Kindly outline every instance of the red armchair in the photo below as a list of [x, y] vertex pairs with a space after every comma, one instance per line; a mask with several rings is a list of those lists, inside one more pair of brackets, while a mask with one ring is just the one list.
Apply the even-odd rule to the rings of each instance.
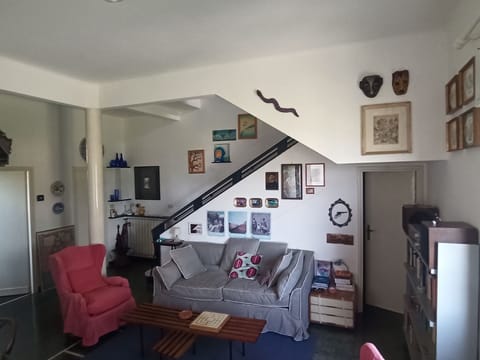
[[104, 245], [100, 244], [85, 246], [71, 246], [49, 256], [49, 265], [59, 298], [64, 325], [64, 333], [69, 333], [82, 338], [82, 346], [91, 346], [97, 343], [100, 336], [115, 330], [121, 325], [120, 316], [125, 312], [135, 307], [135, 301], [131, 293], [128, 280], [119, 276], [108, 277], [102, 276], [101, 271], [106, 252]]

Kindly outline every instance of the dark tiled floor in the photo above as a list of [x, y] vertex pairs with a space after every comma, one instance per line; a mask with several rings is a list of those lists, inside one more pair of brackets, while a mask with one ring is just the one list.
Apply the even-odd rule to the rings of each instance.
[[[15, 360], [79, 360], [77, 356], [62, 351], [69, 346], [72, 352], [85, 354], [92, 349], [82, 348], [78, 343], [78, 339], [62, 334], [62, 323], [57, 296], [54, 289], [29, 296], [22, 297], [15, 301], [2, 304], [0, 299], [0, 317], [14, 317], [17, 322], [17, 336], [11, 358]], [[358, 359], [359, 348], [365, 341], [370, 341], [376, 344], [387, 360], [399, 360], [408, 359], [407, 351], [402, 331], [402, 315], [371, 307], [367, 307], [363, 314], [359, 315], [355, 330], [351, 330], [314, 324], [310, 328], [310, 333], [315, 342], [315, 351], [314, 360], [345, 359]], [[150, 261], [132, 261], [128, 267], [122, 268], [108, 268], [108, 274], [125, 276], [129, 279], [134, 297], [138, 303], [151, 301], [153, 283], [145, 277], [145, 272], [152, 266]], [[113, 333], [103, 337], [97, 346], [101, 346], [103, 341], [117, 334]]]

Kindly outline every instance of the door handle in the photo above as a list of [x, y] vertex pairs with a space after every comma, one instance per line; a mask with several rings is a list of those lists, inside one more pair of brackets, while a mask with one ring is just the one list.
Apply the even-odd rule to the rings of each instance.
[[366, 229], [367, 236], [367, 240], [370, 240], [371, 234], [371, 233], [375, 231], [376, 230], [371, 229], [370, 225], [368, 223], [367, 226], [367, 231]]

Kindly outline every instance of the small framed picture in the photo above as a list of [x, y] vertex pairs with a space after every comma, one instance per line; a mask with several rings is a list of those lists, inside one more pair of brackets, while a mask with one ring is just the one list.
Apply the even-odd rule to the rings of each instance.
[[480, 146], [480, 108], [472, 108], [466, 112], [461, 115], [461, 123], [463, 127], [463, 143], [465, 148]]
[[137, 167], [134, 167], [135, 198], [135, 199], [146, 200], [160, 200], [160, 183], [159, 166], [141, 166]]
[[212, 141], [229, 141], [236, 140], [236, 129], [227, 129], [223, 130], [212, 130]]
[[311, 187], [307, 187], [306, 190], [305, 188], [306, 194], [315, 194], [315, 188]]
[[235, 197], [233, 201], [233, 205], [236, 207], [246, 207], [247, 205], [247, 199], [244, 197]]
[[225, 232], [225, 212], [223, 211], [208, 211], [207, 214], [207, 221], [208, 235], [213, 236], [223, 236]]
[[203, 227], [201, 223], [188, 223], [188, 233], [192, 235], [201, 235], [203, 230]]
[[281, 195], [282, 199], [291, 199], [302, 200], [302, 164], [282, 164], [281, 167], [282, 180], [281, 183]]
[[459, 81], [459, 76], [455, 74], [447, 84], [445, 88], [446, 104], [446, 114], [450, 114], [454, 112], [460, 108], [461, 104], [461, 89]]
[[248, 215], [246, 211], [229, 211], [228, 214], [228, 223], [229, 233], [235, 235], [245, 235], [247, 232], [247, 227]]
[[238, 139], [256, 139], [257, 137], [257, 118], [249, 114], [239, 114], [238, 117]]
[[188, 153], [188, 170], [189, 174], [205, 173], [205, 161], [204, 150], [189, 150]]
[[447, 151], [452, 151], [459, 150], [463, 148], [463, 134], [461, 134], [460, 122], [458, 117], [447, 122], [446, 127], [446, 133]]
[[252, 208], [261, 208], [263, 204], [262, 203], [262, 199], [260, 198], [250, 198], [249, 202], [249, 206]]
[[218, 144], [214, 145], [214, 163], [227, 163], [231, 162], [230, 159], [230, 145], [227, 143], [223, 144]]
[[265, 175], [265, 189], [268, 190], [279, 190], [279, 173], [277, 172], [266, 172]]
[[305, 183], [307, 187], [321, 187], [325, 186], [325, 163], [306, 163], [305, 166]]
[[257, 236], [260, 238], [269, 239], [271, 234], [271, 213], [257, 213], [253, 212], [251, 215], [251, 231], [252, 235]]
[[268, 208], [278, 208], [279, 204], [279, 199], [277, 198], [266, 198], [265, 201], [265, 206]]
[[461, 104], [465, 105], [469, 103], [474, 100], [475, 96], [475, 57], [472, 57], [462, 68], [459, 73], [459, 84], [461, 84]]

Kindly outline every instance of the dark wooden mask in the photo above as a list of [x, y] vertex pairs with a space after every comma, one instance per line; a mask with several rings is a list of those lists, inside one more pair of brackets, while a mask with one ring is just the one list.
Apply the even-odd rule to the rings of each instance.
[[401, 71], [397, 71], [393, 73], [392, 74], [392, 86], [395, 94], [398, 95], [403, 95], [407, 93], [409, 82], [409, 71], [407, 70], [403, 70]]
[[359, 86], [360, 88], [366, 96], [370, 98], [374, 98], [378, 93], [380, 89], [383, 84], [383, 79], [381, 76], [377, 75], [368, 75], [370, 76], [366, 76], [360, 81]]

